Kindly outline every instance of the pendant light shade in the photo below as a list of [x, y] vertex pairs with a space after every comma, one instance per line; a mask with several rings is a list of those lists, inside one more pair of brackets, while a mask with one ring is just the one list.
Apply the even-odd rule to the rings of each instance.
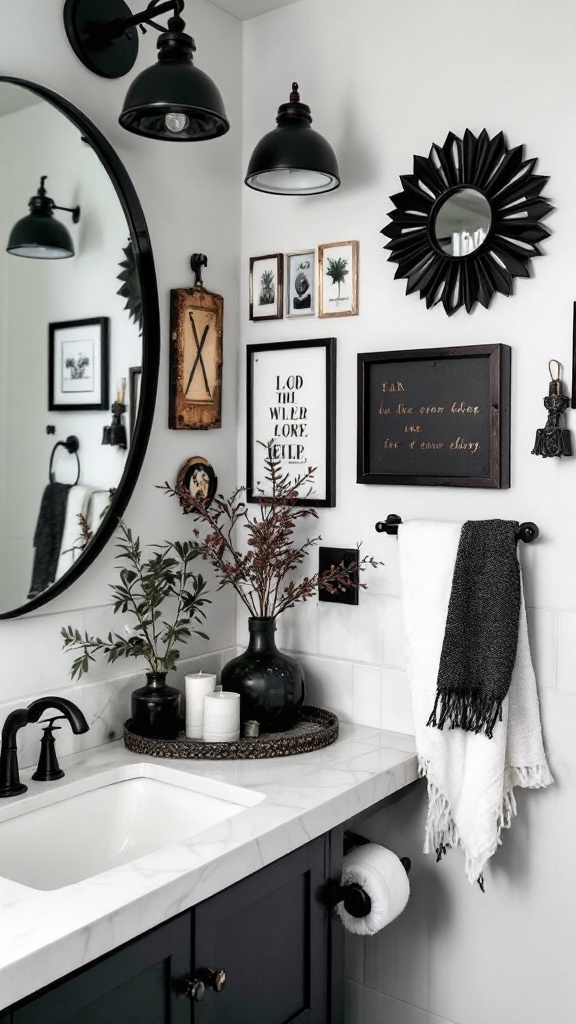
[[334, 190], [341, 184], [336, 156], [330, 144], [317, 132], [311, 128], [312, 117], [308, 106], [300, 102], [298, 84], [294, 81], [289, 101], [278, 108], [277, 127], [265, 135], [256, 146], [251, 156], [244, 184], [256, 190], [281, 195], [311, 195]]
[[[119, 119], [121, 126], [132, 133], [150, 138], [168, 141], [198, 141], [216, 138], [230, 130], [220, 91], [208, 75], [193, 64], [194, 40], [184, 31], [185, 23], [179, 15], [184, 5], [183, 0], [153, 0], [143, 13], [132, 15], [124, 0], [76, 0], [66, 0], [64, 15], [66, 31], [75, 53], [90, 70], [105, 77], [121, 77], [133, 67], [138, 51], [137, 25], [145, 23], [161, 31], [157, 45], [159, 53], [157, 63], [142, 71], [135, 79], [128, 90]], [[171, 9], [174, 13], [165, 30], [152, 20], [152, 16]]]
[[51, 198], [47, 196], [44, 184], [47, 176], [42, 176], [37, 194], [30, 199], [29, 204], [30, 213], [18, 221], [11, 230], [7, 246], [7, 252], [16, 256], [43, 259], [60, 259], [74, 257], [74, 245], [70, 234], [66, 227], [53, 216], [53, 209], [66, 210], [72, 213], [72, 222], [77, 223], [80, 216], [80, 207], [70, 208], [57, 206]]

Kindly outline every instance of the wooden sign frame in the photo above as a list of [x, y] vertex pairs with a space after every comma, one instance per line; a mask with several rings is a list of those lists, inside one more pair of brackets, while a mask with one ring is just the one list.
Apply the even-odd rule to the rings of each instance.
[[498, 344], [450, 348], [361, 353], [358, 360], [357, 482], [368, 484], [430, 485], [490, 488], [507, 488], [510, 484], [510, 375], [511, 351], [509, 346]]
[[223, 297], [198, 286], [190, 289], [171, 289], [170, 330], [170, 384], [169, 429], [204, 429], [219, 428], [221, 424]]

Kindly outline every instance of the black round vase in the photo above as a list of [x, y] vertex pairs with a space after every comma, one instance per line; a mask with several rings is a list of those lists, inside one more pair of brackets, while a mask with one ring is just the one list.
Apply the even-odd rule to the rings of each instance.
[[166, 685], [166, 672], [146, 673], [147, 682], [145, 686], [133, 691], [131, 698], [131, 732], [144, 737], [155, 739], [176, 739], [180, 729], [180, 692], [173, 687]]
[[304, 677], [302, 669], [298, 662], [279, 651], [276, 645], [274, 635], [276, 629], [275, 618], [252, 618], [248, 619], [250, 642], [246, 651], [223, 666], [221, 678], [222, 690], [240, 693], [240, 715], [241, 725], [248, 720], [258, 720], [262, 732], [283, 732], [293, 727], [299, 719], [304, 699]]

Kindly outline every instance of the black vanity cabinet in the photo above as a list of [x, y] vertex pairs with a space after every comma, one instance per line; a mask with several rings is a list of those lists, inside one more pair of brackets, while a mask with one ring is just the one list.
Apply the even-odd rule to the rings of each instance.
[[0, 1024], [208, 1024], [332, 1024], [341, 1024], [342, 944], [339, 924], [335, 924], [326, 899], [327, 882], [339, 874], [340, 866], [335, 857], [330, 835], [312, 842], [62, 980], [0, 1015]]

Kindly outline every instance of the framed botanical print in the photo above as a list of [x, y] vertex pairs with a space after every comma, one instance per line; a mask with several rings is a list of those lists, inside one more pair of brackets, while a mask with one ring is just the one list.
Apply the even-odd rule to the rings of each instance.
[[247, 501], [257, 501], [271, 493], [266, 478], [265, 458], [268, 444], [273, 443], [272, 453], [279, 462], [282, 474], [295, 481], [313, 467], [313, 478], [309, 489], [295, 501], [299, 505], [333, 507], [335, 503], [336, 367], [336, 338], [249, 345], [247, 349]]
[[286, 317], [314, 316], [316, 312], [316, 253], [315, 249], [286, 254], [286, 300], [285, 313]]
[[332, 317], [358, 315], [358, 272], [359, 244], [356, 240], [321, 245], [318, 248], [319, 306], [318, 317]]
[[281, 319], [283, 315], [283, 258], [282, 253], [250, 258], [249, 299], [250, 312], [248, 317], [252, 320], [262, 320]]
[[201, 429], [220, 428], [221, 422], [223, 300], [221, 296], [210, 292], [202, 287], [171, 290], [170, 346], [170, 395], [169, 428], [174, 429]]
[[49, 381], [48, 410], [53, 411], [78, 411], [99, 410], [108, 409], [108, 369], [109, 319], [104, 317], [49, 323]]

